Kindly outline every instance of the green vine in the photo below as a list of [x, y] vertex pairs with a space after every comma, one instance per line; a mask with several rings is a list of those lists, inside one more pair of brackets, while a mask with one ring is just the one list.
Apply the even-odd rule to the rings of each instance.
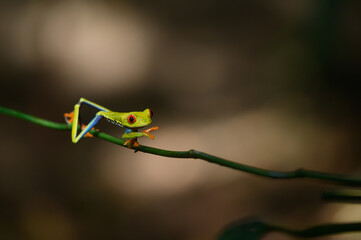
[[345, 202], [352, 203], [361, 203], [361, 192], [360, 190], [352, 189], [339, 189], [335, 190], [327, 190], [323, 191], [322, 196], [323, 199], [329, 201]]
[[265, 235], [271, 232], [278, 232], [290, 235], [301, 238], [312, 238], [336, 234], [345, 233], [357, 232], [361, 231], [361, 222], [346, 223], [332, 224], [327, 224], [319, 225], [304, 229], [300, 230], [293, 229], [287, 228], [280, 226], [273, 225], [254, 219], [242, 219], [233, 223], [226, 227], [217, 239], [218, 240], [233, 240], [237, 239], [248, 240], [258, 240], [262, 239]]
[[[179, 158], [188, 158], [201, 159], [211, 163], [219, 164], [219, 165], [237, 170], [247, 172], [256, 175], [276, 179], [283, 179], [306, 178], [317, 180], [321, 180], [329, 182], [352, 186], [361, 186], [361, 176], [353, 176], [337, 174], [327, 173], [303, 169], [298, 169], [294, 171], [285, 172], [281, 171], [273, 171], [255, 167], [231, 161], [195, 150], [183, 151], [172, 151], [141, 145], [138, 147], [133, 147], [134, 150], [142, 152], [166, 157]], [[0, 106], [0, 113], [22, 119], [38, 125], [58, 130], [70, 130], [72, 126], [64, 123], [58, 123], [40, 118], [18, 111]], [[90, 133], [96, 137], [116, 144], [124, 147], [125, 140], [95, 130], [91, 130]]]

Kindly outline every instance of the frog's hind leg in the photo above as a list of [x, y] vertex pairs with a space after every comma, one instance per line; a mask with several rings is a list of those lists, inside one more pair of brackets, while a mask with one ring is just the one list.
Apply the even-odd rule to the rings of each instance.
[[89, 124], [84, 127], [83, 128], [81, 132], [77, 135], [78, 128], [79, 112], [80, 104], [76, 104], [74, 107], [74, 113], [72, 127], [72, 142], [75, 143], [76, 143], [90, 131], [99, 121], [102, 117], [103, 116], [97, 115], [89, 122]]
[[[79, 102], [74, 106], [74, 111], [70, 113], [66, 113], [64, 114], [65, 120], [68, 124], [72, 124], [72, 139], [73, 143], [77, 143], [82, 137], [90, 137], [94, 136], [88, 132], [99, 122], [99, 120], [103, 117], [97, 114], [91, 121], [88, 125], [81, 124], [80, 121], [79, 113], [81, 105], [82, 104], [84, 103], [88, 105], [101, 111], [109, 112], [110, 110], [102, 106], [88, 100], [84, 98], [80, 98]], [[82, 130], [78, 136], [77, 134], [78, 128], [78, 124], [82, 125], [81, 126], [81, 130]]]
[[102, 106], [88, 100], [84, 98], [80, 98], [79, 102], [78, 103], [80, 106], [83, 103], [88, 104], [88, 105], [97, 109], [101, 111], [109, 112], [110, 110]]

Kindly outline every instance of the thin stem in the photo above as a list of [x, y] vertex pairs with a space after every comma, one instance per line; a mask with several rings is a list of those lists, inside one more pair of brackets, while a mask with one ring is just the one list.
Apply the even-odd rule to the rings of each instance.
[[[133, 147], [134, 150], [166, 157], [179, 158], [189, 158], [200, 159], [223, 166], [234, 169], [265, 177], [277, 179], [306, 178], [315, 179], [347, 185], [357, 186], [361, 186], [361, 176], [355, 176], [335, 174], [313, 171], [304, 169], [300, 169], [293, 171], [286, 172], [278, 171], [272, 171], [247, 165], [231, 161], [195, 150], [183, 151], [173, 151], [161, 149], [141, 145], [138, 147]], [[0, 113], [22, 119], [46, 127], [58, 130], [70, 130], [71, 126], [64, 123], [57, 123], [36, 117], [11, 109], [0, 106]], [[91, 129], [90, 133], [99, 138], [116, 144], [124, 147], [125, 140]]]
[[252, 219], [241, 219], [234, 222], [229, 225], [220, 235], [217, 239], [220, 240], [241, 239], [245, 239], [260, 240], [267, 234], [271, 232], [279, 232], [297, 237], [307, 238], [311, 238], [343, 233], [357, 232], [361, 231], [361, 222], [355, 222], [332, 224], [326, 224], [318, 225], [311, 227], [303, 229], [295, 229], [271, 224], [251, 218]]
[[0, 106], [0, 113], [18, 118], [37, 124], [42, 126], [54, 129], [61, 130], [69, 130], [71, 129], [71, 125], [64, 124], [62, 123], [58, 123], [47, 120], [40, 118], [27, 114], [23, 113], [19, 111], [8, 108], [7, 108]]
[[302, 230], [296, 230], [286, 229], [281, 227], [277, 227], [273, 226], [274, 230], [279, 231], [290, 234], [296, 236], [306, 238], [310, 238], [323, 236], [341, 233], [361, 231], [361, 225], [360, 221], [355, 223], [330, 224], [320, 225], [309, 228]]
[[354, 203], [361, 203], [361, 192], [360, 190], [350, 189], [340, 189], [336, 190], [327, 190], [322, 193], [322, 197], [324, 200], [331, 201], [343, 202]]

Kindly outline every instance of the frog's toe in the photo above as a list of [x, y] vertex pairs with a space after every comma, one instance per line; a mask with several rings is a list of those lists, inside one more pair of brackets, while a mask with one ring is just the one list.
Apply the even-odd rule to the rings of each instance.
[[74, 120], [74, 112], [69, 112], [71, 113], [64, 113], [65, 122], [68, 124], [71, 124]]
[[148, 133], [152, 131], [158, 130], [160, 128], [156, 126], [157, 127], [153, 127], [143, 131], [144, 133]]
[[147, 137], [148, 137], [153, 140], [155, 137], [156, 136], [146, 133], [145, 133]]
[[[86, 137], [91, 137], [89, 138], [93, 137], [93, 134], [92, 134], [88, 132], [83, 136]], [[86, 126], [87, 125], [83, 124], [82, 125], [81, 129], [83, 130]], [[93, 127], [92, 129], [94, 129]]]
[[130, 148], [135, 147], [139, 147], [139, 143], [134, 139], [129, 139], [131, 140], [128, 140], [122, 145], [127, 146], [128, 144], [128, 148], [132, 149]]
[[157, 127], [154, 127], [150, 128], [146, 130], [143, 131], [144, 135], [148, 137], [153, 140], [155, 137], [154, 135], [149, 134], [149, 132], [154, 131], [160, 129]]
[[[128, 145], [128, 148], [131, 148], [131, 145], [132, 145], [132, 140], [128, 140], [122, 145], [127, 146]], [[129, 145], [128, 144], [129, 144]]]

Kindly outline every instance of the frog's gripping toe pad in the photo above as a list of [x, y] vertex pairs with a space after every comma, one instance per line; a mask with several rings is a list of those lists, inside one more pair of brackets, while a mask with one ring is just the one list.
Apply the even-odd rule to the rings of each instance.
[[65, 121], [67, 124], [71, 124], [74, 120], [74, 112], [69, 112], [71, 113], [64, 113], [64, 117]]
[[127, 144], [129, 149], [131, 149], [134, 145], [134, 147], [138, 147], [139, 145], [139, 144], [136, 140], [132, 139], [130, 140], [128, 140], [122, 145], [127, 146]]
[[[83, 136], [86, 137], [92, 138], [93, 136], [94, 135], [89, 132], [88, 132]], [[83, 123], [81, 128], [82, 130], [87, 127], [86, 126], [85, 124], [84, 124]], [[92, 128], [92, 130], [95, 130], [95, 128]]]

